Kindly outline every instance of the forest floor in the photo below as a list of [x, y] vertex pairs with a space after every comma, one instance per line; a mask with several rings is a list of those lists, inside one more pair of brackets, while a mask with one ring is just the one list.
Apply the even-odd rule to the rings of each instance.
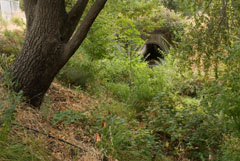
[[[50, 152], [50, 156], [55, 158], [52, 160], [61, 160], [68, 161], [72, 160], [87, 161], [95, 161], [102, 160], [103, 154], [96, 147], [96, 137], [85, 133], [86, 129], [91, 127], [84, 125], [80, 123], [75, 123], [67, 124], [67, 127], [63, 124], [55, 126], [52, 125], [51, 120], [54, 114], [58, 111], [64, 111], [68, 110], [79, 111], [83, 111], [88, 110], [98, 103], [98, 100], [95, 100], [86, 94], [74, 91], [69, 88], [63, 86], [59, 83], [55, 81], [51, 86], [46, 96], [46, 100], [39, 110], [33, 109], [25, 105], [21, 105], [16, 108], [16, 114], [14, 123], [10, 133], [11, 135], [18, 136], [26, 141], [32, 138], [38, 142]], [[6, 91], [1, 82], [0, 89], [0, 97], [3, 97], [3, 95]]]

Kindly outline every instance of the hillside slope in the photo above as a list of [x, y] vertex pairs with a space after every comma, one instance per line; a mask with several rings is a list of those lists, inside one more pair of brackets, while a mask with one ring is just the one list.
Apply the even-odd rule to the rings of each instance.
[[[51, 119], [56, 112], [61, 111], [73, 110], [74, 111], [82, 111], [90, 109], [96, 102], [90, 97], [82, 93], [75, 92], [69, 88], [63, 87], [60, 83], [54, 82], [50, 88], [47, 94], [45, 103], [42, 106], [40, 110], [35, 110], [25, 104], [18, 105], [16, 109], [16, 119], [14, 122], [10, 132], [10, 135], [18, 136], [24, 140], [33, 139], [38, 141], [50, 152], [49, 155], [52, 156], [50, 160], [63, 160], [68, 161], [72, 160], [87, 161], [97, 161], [102, 159], [103, 155], [96, 149], [95, 144], [95, 137], [85, 134], [86, 128], [91, 128], [78, 121], [73, 123], [69, 123], [66, 125], [62, 124], [58, 124], [53, 126]], [[0, 96], [3, 101], [4, 99], [4, 94], [9, 92], [3, 88], [3, 84], [1, 82], [0, 89]], [[5, 101], [5, 106], [8, 106], [6, 100]]]

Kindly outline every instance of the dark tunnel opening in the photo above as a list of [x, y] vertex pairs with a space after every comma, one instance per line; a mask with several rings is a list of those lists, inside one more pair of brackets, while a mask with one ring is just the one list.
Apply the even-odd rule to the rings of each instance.
[[161, 60], [165, 59], [164, 58], [164, 56], [162, 52], [164, 52], [164, 51], [159, 45], [155, 44], [146, 44], [146, 49], [143, 55], [144, 56], [144, 60], [149, 62], [149, 63], [153, 62], [157, 63], [155, 62], [161, 63]]

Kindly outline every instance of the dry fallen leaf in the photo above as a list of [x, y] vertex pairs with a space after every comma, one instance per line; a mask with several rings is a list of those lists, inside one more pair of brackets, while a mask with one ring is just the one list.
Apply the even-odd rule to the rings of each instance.
[[106, 127], [107, 124], [104, 120], [102, 123], [103, 127]]
[[99, 134], [97, 132], [96, 135], [96, 142], [100, 142], [101, 140], [101, 138]]

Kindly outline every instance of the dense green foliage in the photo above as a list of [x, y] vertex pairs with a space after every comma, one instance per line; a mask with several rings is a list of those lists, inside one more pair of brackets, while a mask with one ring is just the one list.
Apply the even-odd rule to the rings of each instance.
[[[120, 160], [141, 161], [152, 160], [156, 161], [169, 160], [213, 160], [226, 161], [231, 160], [236, 161], [240, 160], [240, 91], [240, 78], [239, 74], [240, 68], [240, 16], [240, 3], [236, 0], [208, 0], [204, 1], [178, 0], [164, 1], [154, 0], [111, 0], [107, 5], [92, 27], [87, 38], [74, 56], [59, 73], [58, 79], [79, 89], [80, 88], [93, 95], [98, 99], [103, 99], [102, 103], [96, 104], [96, 108], [83, 112], [70, 110], [56, 113], [51, 120], [54, 126], [61, 124], [76, 124], [80, 122], [92, 127], [85, 132], [94, 135], [99, 133], [101, 140], [97, 144], [98, 148], [102, 150], [106, 157]], [[164, 62], [160, 65], [150, 68], [138, 53], [144, 43], [142, 36], [157, 28], [166, 29], [171, 32], [176, 42], [166, 56]], [[0, 40], [0, 52], [5, 53], [8, 57], [3, 57], [5, 61], [9, 62], [15, 57], [19, 49], [20, 42], [18, 35], [5, 31], [4, 38]], [[18, 44], [5, 47], [5, 39]], [[75, 1], [69, 1], [69, 7]]]

